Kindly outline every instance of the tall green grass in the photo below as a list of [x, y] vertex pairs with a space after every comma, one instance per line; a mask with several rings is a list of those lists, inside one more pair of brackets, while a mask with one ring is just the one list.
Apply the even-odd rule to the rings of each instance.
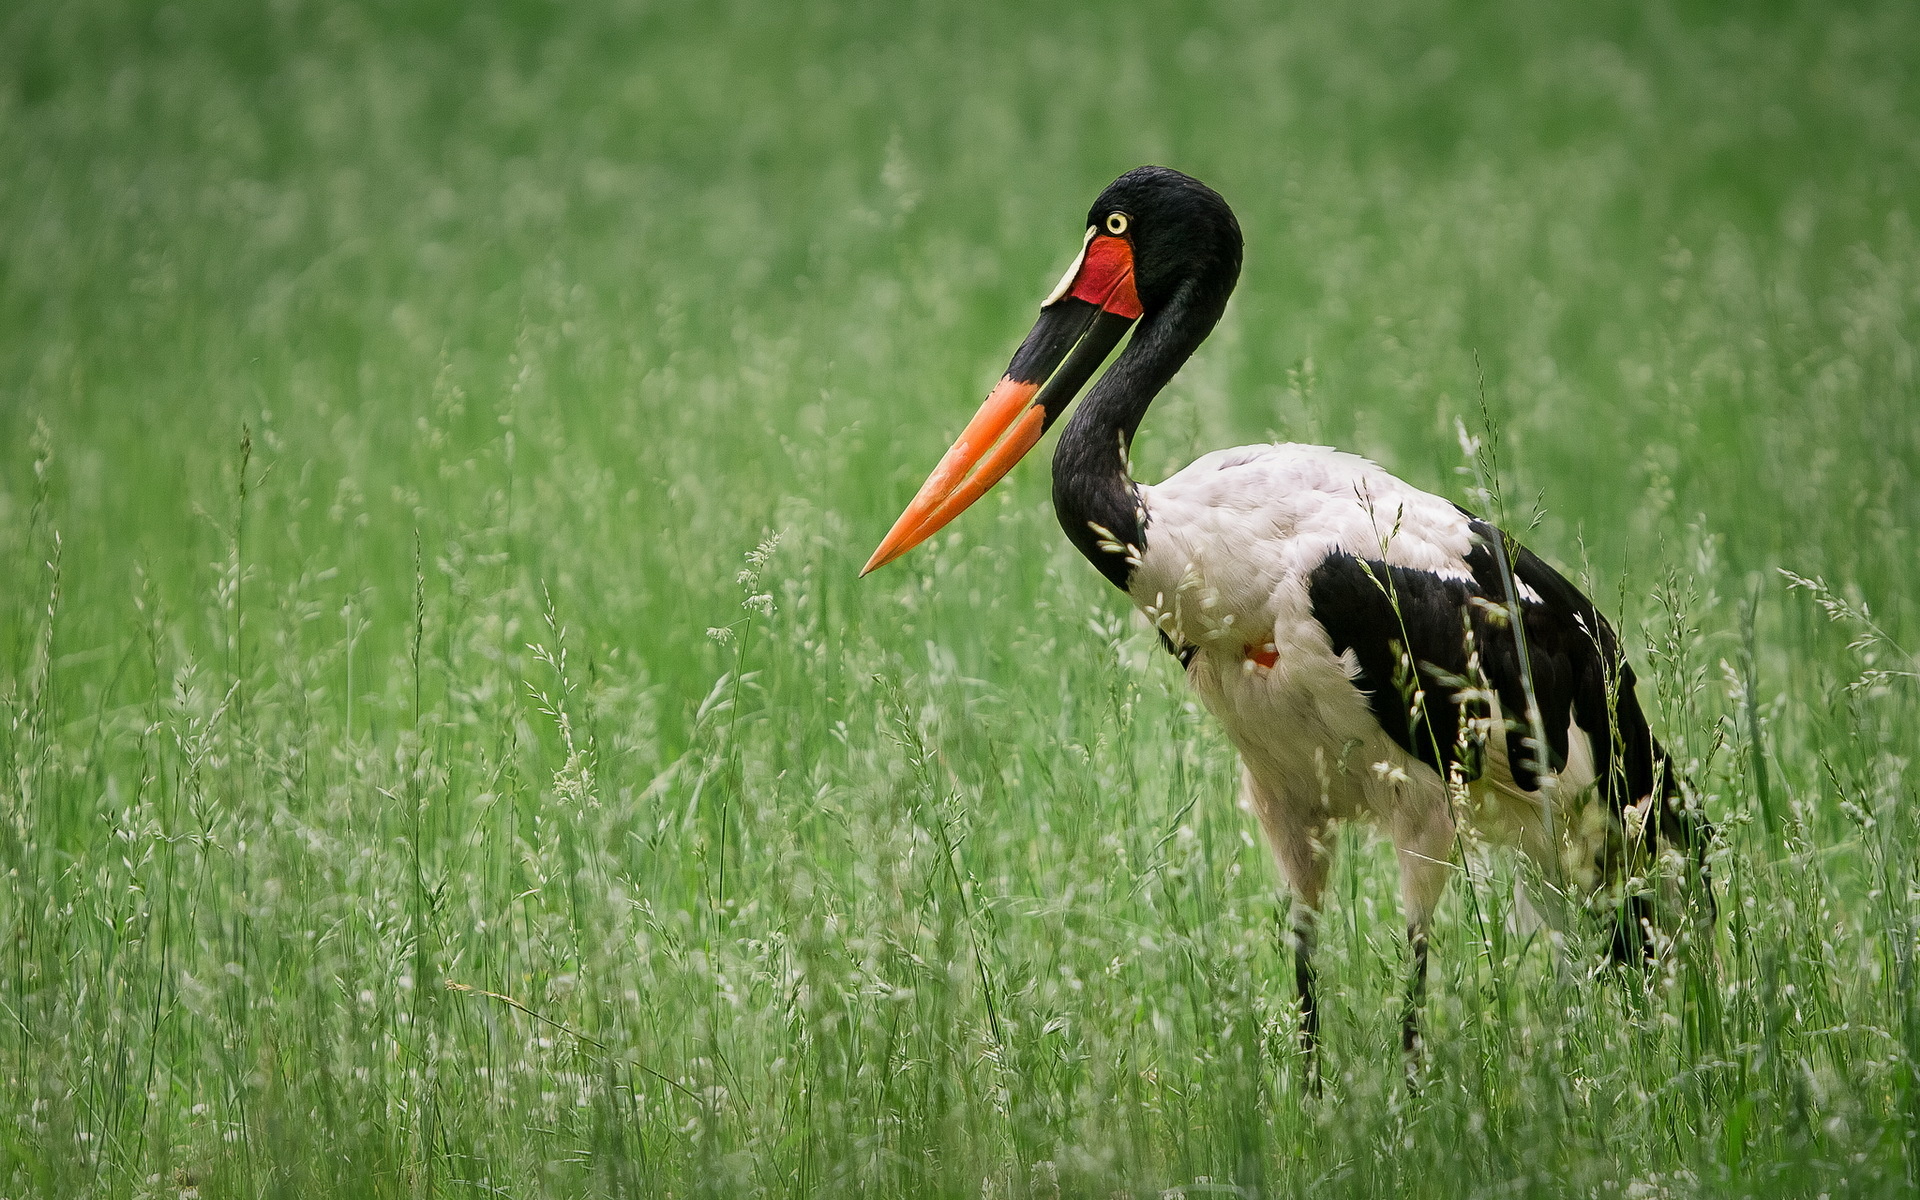
[[[22, 4], [0, 17], [0, 1195], [754, 1195], [1905, 1195], [1920, 1171], [1916, 726], [1920, 120], [1920, 15], [1904, 4], [1175, 6], [287, 4]], [[1396, 1029], [1404, 956], [1391, 856], [1362, 836], [1343, 844], [1322, 944], [1326, 1095], [1303, 1096], [1277, 878], [1232, 798], [1232, 752], [1113, 593], [1059, 539], [1037, 461], [925, 550], [863, 582], [858, 565], [1011, 352], [1105, 181], [1147, 160], [1189, 169], [1227, 194], [1248, 232], [1247, 271], [1226, 323], [1150, 415], [1135, 457], [1149, 479], [1207, 449], [1273, 436], [1345, 445], [1442, 494], [1467, 494], [1456, 422], [1478, 420], [1481, 370], [1528, 543], [1587, 581], [1626, 631], [1659, 727], [1720, 829], [1718, 944], [1644, 980], [1561, 970], [1514, 918], [1509, 859], [1472, 854], [1435, 931], [1428, 1082], [1405, 1090]]]

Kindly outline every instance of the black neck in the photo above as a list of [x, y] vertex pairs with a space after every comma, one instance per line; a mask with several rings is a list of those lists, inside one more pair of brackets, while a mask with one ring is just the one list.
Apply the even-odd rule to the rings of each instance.
[[1226, 294], [1211, 298], [1193, 284], [1179, 288], [1169, 302], [1144, 316], [1125, 350], [1082, 400], [1060, 436], [1053, 462], [1053, 494], [1057, 517], [1070, 540], [1113, 584], [1126, 591], [1133, 563], [1146, 548], [1146, 516], [1126, 465], [1131, 443], [1148, 406], [1213, 329], [1225, 306]]

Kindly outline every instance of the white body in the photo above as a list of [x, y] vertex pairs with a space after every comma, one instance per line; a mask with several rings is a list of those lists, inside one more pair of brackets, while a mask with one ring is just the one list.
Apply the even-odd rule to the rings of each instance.
[[[1147, 546], [1130, 580], [1132, 600], [1177, 643], [1198, 648], [1187, 671], [1192, 688], [1229, 734], [1243, 758], [1242, 802], [1257, 815], [1290, 886], [1303, 907], [1295, 926], [1308, 935], [1326, 879], [1331, 823], [1359, 819], [1381, 828], [1397, 847], [1409, 928], [1424, 932], [1455, 858], [1455, 806], [1439, 773], [1398, 746], [1383, 730], [1353, 679], [1358, 664], [1333, 652], [1331, 638], [1311, 613], [1307, 586], [1313, 570], [1334, 553], [1470, 580], [1465, 557], [1474, 544], [1468, 520], [1451, 502], [1409, 486], [1364, 458], [1322, 447], [1286, 444], [1242, 447], [1208, 454], [1159, 485], [1139, 487], [1148, 518]], [[1520, 845], [1553, 880], [1563, 862], [1579, 859], [1566, 847], [1571, 801], [1593, 783], [1593, 756], [1584, 732], [1573, 728], [1566, 770], [1533, 793], [1516, 787], [1506, 766], [1504, 737], [1487, 738], [1485, 772], [1461, 810], [1474, 831], [1496, 841]]]

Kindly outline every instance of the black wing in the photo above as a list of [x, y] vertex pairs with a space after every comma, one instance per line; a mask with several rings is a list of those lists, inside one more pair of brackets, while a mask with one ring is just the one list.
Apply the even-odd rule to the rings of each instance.
[[[1361, 668], [1356, 679], [1381, 726], [1402, 748], [1443, 774], [1454, 768], [1474, 780], [1482, 771], [1473, 737], [1461, 735], [1463, 719], [1487, 715], [1471, 690], [1492, 691], [1511, 720], [1505, 733], [1508, 762], [1517, 786], [1535, 791], [1541, 766], [1558, 772], [1567, 762], [1570, 725], [1589, 737], [1599, 784], [1614, 810], [1672, 788], [1661, 750], [1638, 703], [1632, 667], [1621, 656], [1613, 629], [1587, 598], [1557, 571], [1491, 525], [1469, 515], [1476, 543], [1461, 565], [1471, 579], [1453, 578], [1344, 554], [1331, 555], [1309, 578], [1311, 613], [1327, 631], [1336, 653], [1352, 652]], [[1508, 595], [1497, 555], [1505, 548], [1517, 589], [1531, 683], [1547, 745], [1537, 750], [1532, 743], [1522, 645], [1507, 623]]]
[[[1475, 540], [1462, 565], [1470, 581], [1341, 554], [1329, 557], [1309, 578], [1311, 612], [1327, 631], [1336, 653], [1352, 652], [1360, 667], [1355, 680], [1383, 729], [1405, 750], [1444, 774], [1453, 769], [1473, 780], [1482, 770], [1476, 738], [1462, 735], [1463, 724], [1488, 711], [1476, 694], [1496, 694], [1509, 724], [1505, 731], [1507, 759], [1515, 784], [1530, 791], [1537, 788], [1541, 765], [1556, 772], [1565, 766], [1572, 727], [1585, 734], [1592, 749], [1598, 789], [1617, 820], [1628, 806], [1658, 795], [1647, 841], [1682, 847], [1696, 860], [1706, 912], [1714, 911], [1704, 855], [1711, 828], [1700, 813], [1684, 808], [1677, 780], [1638, 703], [1633, 670], [1620, 653], [1614, 630], [1586, 597], [1557, 571], [1490, 524], [1467, 514]], [[1621, 962], [1647, 957], [1650, 900], [1638, 895], [1623, 900], [1610, 951]], [[1517, 591], [1527, 664], [1509, 620], [1508, 584], [1499, 565], [1504, 554]], [[1527, 718], [1529, 678], [1546, 745], [1536, 750]], [[1601, 867], [1613, 879], [1624, 864], [1613, 849], [1603, 849]]]

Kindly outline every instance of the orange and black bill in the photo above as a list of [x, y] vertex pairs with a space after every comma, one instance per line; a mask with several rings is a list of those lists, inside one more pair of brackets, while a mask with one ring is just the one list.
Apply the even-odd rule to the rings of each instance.
[[1090, 228], [1082, 251], [1040, 311], [1040, 318], [1016, 353], [1009, 368], [863, 568], [862, 576], [901, 556], [945, 526], [990, 489], [1038, 442], [1143, 312], [1135, 288], [1131, 243], [1124, 236], [1111, 236]]

